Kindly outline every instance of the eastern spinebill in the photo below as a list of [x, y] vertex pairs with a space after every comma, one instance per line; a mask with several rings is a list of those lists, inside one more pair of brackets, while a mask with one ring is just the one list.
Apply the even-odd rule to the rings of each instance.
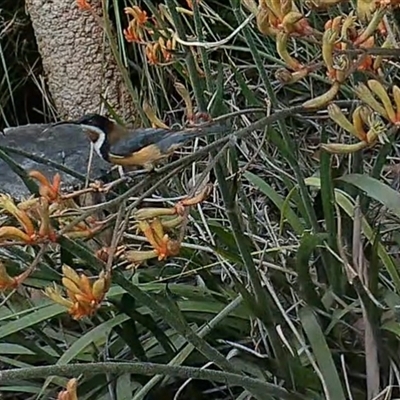
[[79, 125], [86, 133], [89, 139], [92, 143], [97, 154], [106, 161], [113, 164], [125, 167], [142, 167], [147, 170], [152, 171], [156, 164], [172, 155], [178, 149], [194, 138], [204, 136], [220, 133], [229, 130], [226, 125], [218, 123], [208, 123], [203, 126], [190, 127], [177, 130], [172, 129], [152, 128], [127, 129], [114, 121], [104, 116], [97, 114], [87, 114], [77, 120], [71, 121], [64, 121], [53, 124], [52, 126], [67, 124]]

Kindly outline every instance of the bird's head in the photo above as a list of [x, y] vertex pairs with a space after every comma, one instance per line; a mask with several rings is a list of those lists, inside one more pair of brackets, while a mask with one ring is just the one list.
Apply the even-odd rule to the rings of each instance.
[[85, 132], [89, 139], [92, 143], [96, 152], [101, 156], [106, 156], [103, 153], [107, 152], [110, 145], [119, 140], [124, 134], [124, 128], [119, 125], [114, 121], [104, 116], [94, 113], [82, 115], [82, 117], [76, 120], [59, 122], [52, 125], [53, 126], [64, 124], [71, 124], [80, 126]]
[[77, 120], [72, 122], [72, 123], [80, 126], [86, 133], [89, 139], [95, 146], [96, 150], [100, 149], [109, 138], [109, 134], [110, 136], [114, 130], [116, 123], [104, 116], [97, 114], [86, 114]]

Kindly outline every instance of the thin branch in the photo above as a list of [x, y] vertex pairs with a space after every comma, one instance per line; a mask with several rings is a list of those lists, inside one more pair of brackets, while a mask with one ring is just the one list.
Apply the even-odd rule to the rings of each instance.
[[0, 372], [0, 385], [17, 381], [35, 379], [43, 379], [54, 375], [67, 377], [72, 376], [78, 376], [82, 374], [92, 375], [97, 374], [116, 374], [121, 375], [126, 373], [153, 376], [157, 374], [169, 375], [186, 379], [190, 378], [195, 379], [205, 380], [228, 384], [232, 386], [240, 386], [247, 389], [264, 391], [266, 395], [271, 395], [283, 399], [293, 400], [298, 399], [304, 399], [304, 397], [295, 394], [291, 394], [278, 386], [256, 379], [226, 372], [207, 370], [191, 367], [173, 366], [150, 363], [128, 363], [106, 362], [105, 363], [71, 364], [12, 369]]

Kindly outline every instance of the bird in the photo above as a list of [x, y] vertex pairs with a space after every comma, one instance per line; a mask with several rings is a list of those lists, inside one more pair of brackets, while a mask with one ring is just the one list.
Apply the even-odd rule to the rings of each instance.
[[107, 162], [118, 166], [127, 167], [141, 167], [147, 171], [153, 171], [158, 163], [172, 155], [176, 150], [184, 145], [189, 141], [197, 137], [211, 135], [227, 131], [227, 125], [218, 123], [212, 124], [209, 123], [205, 126], [199, 126], [180, 129], [150, 128], [127, 129], [113, 120], [97, 113], [86, 114], [76, 120], [58, 122], [52, 125], [71, 124], [80, 126], [86, 133], [89, 139], [92, 143], [95, 151], [101, 158]]

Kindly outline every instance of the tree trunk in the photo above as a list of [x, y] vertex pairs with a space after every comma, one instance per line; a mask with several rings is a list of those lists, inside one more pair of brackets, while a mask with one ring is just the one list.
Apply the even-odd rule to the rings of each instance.
[[117, 114], [128, 121], [132, 121], [135, 110], [132, 99], [123, 80], [122, 75], [117, 66], [107, 39], [101, 24], [102, 16], [101, 1], [91, 1], [92, 11], [101, 18], [97, 18], [89, 11], [83, 11], [78, 8], [75, 0], [26, 0], [27, 9], [31, 19], [42, 61], [48, 87], [54, 104], [60, 117], [64, 119], [79, 117], [87, 113], [99, 112], [104, 97]]

